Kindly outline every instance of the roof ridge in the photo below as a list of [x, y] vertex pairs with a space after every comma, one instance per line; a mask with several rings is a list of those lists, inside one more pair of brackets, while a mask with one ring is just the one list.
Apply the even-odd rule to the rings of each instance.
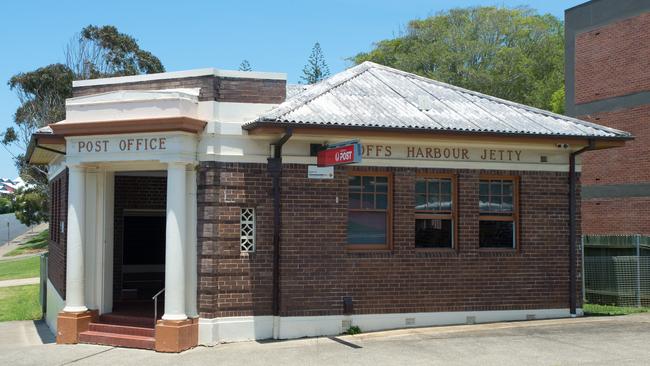
[[[295, 110], [301, 106], [310, 102], [337, 87], [351, 80], [369, 69], [369, 64], [363, 63], [352, 67], [340, 73], [334, 75], [313, 85], [309, 88], [287, 100], [282, 104], [266, 113], [268, 115], [274, 115], [276, 119], [280, 118], [285, 115]], [[332, 82], [337, 76], [341, 78], [341, 80]], [[255, 120], [257, 121], [265, 119], [263, 116]], [[286, 105], [281, 105], [286, 103]]]
[[511, 101], [482, 93], [443, 82], [412, 73], [383, 65], [369, 61], [365, 61], [363, 64], [368, 64], [368, 67], [373, 67], [382, 69], [387, 71], [422, 80], [422, 81], [434, 84], [461, 92], [467, 93], [499, 103], [524, 109], [536, 113], [542, 114], [546, 116], [558, 119], [568, 120], [579, 125], [622, 135], [630, 136], [632, 135], [624, 131], [601, 125], [596, 124], [578, 119], [573, 117], [562, 115], [527, 105]]

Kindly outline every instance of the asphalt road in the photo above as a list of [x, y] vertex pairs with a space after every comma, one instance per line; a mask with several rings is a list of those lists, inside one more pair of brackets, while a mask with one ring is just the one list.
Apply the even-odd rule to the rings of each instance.
[[347, 365], [371, 366], [390, 365], [545, 365], [650, 365], [650, 313], [617, 317], [604, 317], [475, 325], [401, 330], [328, 338], [316, 338], [285, 341], [231, 343], [210, 347], [201, 347], [179, 354], [164, 354], [148, 351], [88, 345], [70, 345], [40, 344], [39, 338], [51, 343], [52, 338], [41, 322], [20, 322], [0, 323], [0, 365], [139, 365], [247, 365]]
[[0, 215], [0, 246], [3, 245], [26, 232], [29, 228], [18, 221], [13, 213]]

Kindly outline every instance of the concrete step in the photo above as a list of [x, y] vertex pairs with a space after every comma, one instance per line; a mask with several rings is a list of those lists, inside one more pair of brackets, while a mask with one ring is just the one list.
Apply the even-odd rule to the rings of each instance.
[[132, 335], [148, 337], [154, 337], [156, 331], [152, 328], [138, 327], [112, 324], [92, 323], [89, 326], [89, 330], [97, 332], [112, 333], [126, 335]]
[[114, 346], [115, 347], [120, 347], [144, 349], [155, 350], [155, 338], [147, 336], [132, 335], [124, 334], [110, 333], [98, 331], [89, 331], [79, 333], [79, 339], [80, 343]]
[[153, 317], [147, 317], [127, 315], [109, 313], [100, 315], [98, 323], [107, 324], [129, 326], [135, 327], [152, 328], [152, 330], [155, 326]]

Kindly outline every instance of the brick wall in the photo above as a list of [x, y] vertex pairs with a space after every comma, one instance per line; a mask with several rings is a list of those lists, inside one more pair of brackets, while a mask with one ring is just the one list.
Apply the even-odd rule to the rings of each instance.
[[[272, 224], [273, 216], [270, 177], [266, 174], [266, 164], [238, 164], [202, 162], [198, 174], [198, 195], [197, 199], [199, 284], [198, 306], [201, 317], [211, 318], [229, 316], [268, 315], [272, 313]], [[240, 254], [240, 210], [244, 207], [256, 208], [257, 231], [256, 240], [258, 244], [256, 252], [246, 255]]]
[[[584, 186], [590, 186], [620, 184], [638, 184], [650, 182], [650, 145], [646, 142], [650, 140], [650, 103], [638, 107], [598, 113], [579, 117], [582, 119], [631, 132], [635, 136], [634, 140], [626, 142], [625, 146], [619, 148], [588, 152], [583, 155], [582, 176]], [[650, 235], [650, 197], [620, 197], [616, 198], [591, 198], [583, 200], [582, 207], [584, 220], [582, 230], [586, 234], [643, 234]]]
[[[345, 249], [347, 221], [347, 169], [364, 170], [372, 169], [337, 167], [334, 180], [307, 180], [307, 165], [284, 164], [282, 197], [283, 223], [281, 250], [281, 315], [287, 316], [330, 315], [342, 313], [342, 297], [353, 296], [355, 313], [461, 311], [548, 308], [567, 308], [569, 300], [568, 231], [568, 175], [564, 173], [538, 172], [483, 172], [487, 174], [519, 175], [521, 193], [520, 250], [487, 250], [478, 248], [478, 185], [480, 170], [457, 170], [459, 190], [459, 226], [458, 251], [430, 251], [414, 249], [414, 187], [416, 168], [389, 168], [394, 177], [394, 245], [391, 251], [350, 252]], [[272, 269], [272, 207], [271, 182], [264, 164], [204, 163], [200, 166], [198, 195], [200, 285], [198, 290], [201, 317], [257, 315], [271, 315]], [[240, 207], [255, 207], [257, 211], [257, 252], [247, 256], [239, 253], [239, 211]], [[424, 172], [451, 172], [447, 170], [418, 170]]]
[[123, 220], [124, 210], [130, 209], [135, 210], [166, 210], [166, 177], [123, 176], [115, 176], [114, 219], [114, 239], [113, 284], [114, 299], [117, 300], [121, 299], [122, 277], [123, 239]]
[[628, 197], [624, 198], [594, 198], [582, 201], [582, 214], [584, 219], [582, 229], [583, 233], [587, 235], [598, 235], [635, 234], [650, 235], [650, 197]]
[[168, 79], [137, 82], [78, 87], [73, 88], [73, 97], [83, 96], [120, 90], [155, 90], [175, 88], [200, 88], [199, 101], [205, 101], [237, 102], [244, 103], [263, 103], [278, 104], [284, 101], [286, 97], [286, 80], [249, 79], [216, 77], [208, 75], [209, 76]]
[[66, 169], [49, 182], [50, 199], [49, 208], [50, 220], [48, 250], [48, 278], [61, 297], [65, 300], [66, 262], [67, 224], [68, 186], [68, 171]]
[[578, 34], [575, 41], [575, 103], [580, 104], [643, 91], [650, 90], [650, 71], [647, 60], [650, 53], [650, 35], [647, 31], [650, 27], [650, 12], [635, 17], [626, 19], [586, 32]]
[[621, 109], [609, 112], [605, 112], [579, 117], [581, 119], [630, 132], [635, 136], [634, 140], [626, 142], [624, 147], [590, 152], [582, 154], [583, 164], [582, 168], [584, 185], [600, 184], [641, 183], [650, 181], [650, 140], [650, 104], [628, 109]]

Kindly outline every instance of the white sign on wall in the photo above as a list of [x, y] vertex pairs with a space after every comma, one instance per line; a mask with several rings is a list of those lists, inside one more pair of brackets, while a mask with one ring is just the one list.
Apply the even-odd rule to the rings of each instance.
[[311, 179], [333, 179], [334, 177], [334, 166], [320, 167], [313, 165], [309, 165], [308, 168], [308, 178]]

